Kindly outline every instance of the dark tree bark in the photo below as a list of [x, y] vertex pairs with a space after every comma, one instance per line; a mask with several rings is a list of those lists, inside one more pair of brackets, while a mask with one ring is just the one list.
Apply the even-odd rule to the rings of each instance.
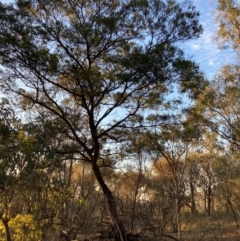
[[9, 223], [9, 219], [3, 217], [2, 220], [3, 226], [4, 224], [5, 231], [5, 235], [6, 241], [12, 241], [11, 234], [10, 233], [10, 229], [8, 223]]
[[191, 173], [190, 182], [191, 197], [191, 213], [193, 216], [196, 212], [196, 208], [195, 195], [195, 189], [192, 178], [192, 174]]
[[93, 164], [92, 167], [93, 171], [100, 186], [103, 192], [107, 203], [108, 209], [112, 219], [114, 229], [114, 233], [115, 241], [127, 241], [127, 239], [124, 226], [118, 215], [116, 201], [112, 193], [104, 181], [100, 170], [97, 164]]

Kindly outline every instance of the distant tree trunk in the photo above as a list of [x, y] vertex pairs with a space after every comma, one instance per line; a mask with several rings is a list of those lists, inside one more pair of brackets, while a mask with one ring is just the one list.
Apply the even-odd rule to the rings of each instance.
[[110, 214], [114, 227], [114, 240], [117, 241], [127, 241], [125, 230], [124, 226], [121, 220], [120, 220], [117, 212], [117, 208], [116, 201], [111, 191], [108, 187], [104, 181], [100, 170], [99, 167], [96, 162], [93, 162], [92, 164], [92, 168], [96, 178], [103, 192], [106, 199], [107, 204]]
[[181, 230], [181, 225], [180, 208], [180, 203], [181, 201], [180, 194], [179, 181], [177, 176], [175, 176], [175, 180], [174, 181], [175, 185], [174, 189], [175, 187], [174, 195], [175, 195], [174, 199], [175, 197], [175, 221], [174, 219], [175, 224], [174, 225], [176, 230], [174, 230], [177, 234], [180, 241], [181, 239], [181, 235], [182, 237]]
[[9, 225], [8, 226], [9, 219], [5, 218], [2, 218], [2, 222], [4, 226], [5, 230], [5, 235], [6, 241], [12, 241], [10, 232]]
[[5, 212], [4, 216], [2, 213], [1, 215], [1, 219], [5, 229], [5, 235], [6, 241], [12, 241], [10, 231], [9, 224], [8, 226], [10, 219], [8, 217], [9, 212], [9, 208], [8, 204], [9, 204], [8, 194], [9, 194], [7, 190], [5, 190], [4, 193], [4, 200]]
[[80, 180], [81, 184], [81, 198], [84, 197], [84, 183], [85, 169], [85, 163], [83, 162], [82, 166], [81, 181]]
[[237, 229], [239, 229], [238, 218], [238, 216], [233, 207], [232, 201], [228, 198], [227, 197], [227, 202], [233, 214]]
[[212, 187], [211, 176], [209, 176], [208, 184], [207, 193], [207, 214], [210, 215], [211, 213], [212, 196]]
[[181, 232], [181, 224], [180, 209], [180, 200], [179, 191], [178, 189], [175, 201], [176, 203], [176, 218], [177, 232], [179, 240], [181, 240], [182, 233]]
[[135, 192], [134, 193], [134, 197], [132, 210], [131, 221], [131, 225], [130, 232], [132, 235], [134, 227], [135, 213], [137, 201], [137, 198], [139, 190], [141, 180], [142, 176], [141, 169], [138, 175], [136, 186]]
[[195, 190], [192, 178], [192, 174], [191, 177], [190, 183], [191, 197], [191, 213], [193, 216], [196, 212], [196, 208], [195, 195]]
[[205, 186], [203, 192], [204, 192], [203, 196], [204, 194], [203, 198], [204, 202], [204, 208], [206, 214], [207, 212], [207, 200], [206, 202], [207, 194], [205, 188]]

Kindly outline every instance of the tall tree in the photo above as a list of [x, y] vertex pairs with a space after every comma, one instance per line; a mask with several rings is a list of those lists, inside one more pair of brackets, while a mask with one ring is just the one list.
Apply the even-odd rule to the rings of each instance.
[[[0, 103], [0, 195], [1, 193], [0, 201], [1, 205], [0, 212], [0, 219], [3, 225], [6, 241], [12, 241], [14, 232], [9, 224], [19, 215], [19, 217], [23, 214], [29, 214], [33, 215], [36, 204], [36, 198], [34, 198], [34, 192], [39, 193], [39, 189], [46, 187], [46, 183], [49, 183], [47, 172], [51, 172], [57, 166], [58, 162], [55, 154], [53, 154], [53, 143], [56, 143], [56, 138], [53, 138], [55, 142], [53, 142], [43, 126], [40, 127], [40, 121], [38, 125], [30, 124], [23, 124], [15, 112], [15, 106], [11, 105], [9, 100], [3, 99]], [[37, 202], [37, 207], [41, 210], [40, 202]], [[48, 171], [44, 170], [48, 167]]]
[[236, 55], [235, 61], [224, 66], [220, 69], [218, 74], [214, 78], [209, 87], [205, 92], [199, 105], [205, 106], [204, 117], [205, 123], [209, 126], [223, 138], [230, 142], [233, 148], [238, 149], [240, 145], [239, 132], [240, 134], [239, 121], [240, 114], [239, 103], [239, 75], [240, 71], [239, 67], [240, 53], [239, 49], [240, 37], [240, 24], [239, 20], [240, 12], [240, 6], [238, 1], [232, 0], [218, 0], [217, 5], [216, 20], [219, 25], [216, 37], [216, 39], [221, 45], [223, 47], [233, 51]]
[[101, 167], [105, 159], [109, 166], [116, 162], [119, 143], [125, 140], [124, 132], [144, 125], [144, 114], [162, 100], [163, 96], [171, 89], [173, 83], [178, 83], [181, 89], [188, 90], [190, 86], [199, 84], [195, 79], [201, 79], [197, 66], [185, 58], [182, 51], [174, 45], [178, 42], [198, 37], [202, 30], [198, 22], [198, 13], [189, 1], [178, 2], [170, 0], [164, 1], [155, 0], [133, 1], [106, 1], [92, 0], [88, 1], [64, 0], [47, 1], [43, 0], [18, 0], [12, 5], [0, 5], [1, 16], [0, 21], [0, 62], [4, 67], [1, 71], [1, 79], [7, 89], [22, 97], [25, 103], [25, 107], [36, 104], [55, 118], [61, 120], [63, 133], [68, 139], [77, 143], [76, 153], [85, 161], [91, 163], [92, 169], [105, 197], [115, 230], [115, 240], [127, 241], [124, 225], [117, 212], [117, 206], [113, 193], [107, 185], [101, 173]]
[[217, 11], [216, 16], [216, 20], [219, 24], [219, 27], [217, 33], [217, 38], [223, 47], [230, 47], [239, 53], [240, 35], [239, 37], [240, 27], [240, 22], [239, 18], [240, 14], [240, 6], [239, 1], [233, 0], [218, 0]]

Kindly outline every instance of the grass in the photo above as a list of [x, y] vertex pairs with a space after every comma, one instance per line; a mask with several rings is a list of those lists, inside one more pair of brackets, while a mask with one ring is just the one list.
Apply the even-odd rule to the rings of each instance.
[[196, 217], [192, 217], [184, 218], [182, 226], [183, 234], [183, 241], [220, 241], [240, 241], [240, 229], [237, 229], [235, 220], [232, 216], [222, 213], [216, 213], [209, 216], [201, 215], [197, 215]]

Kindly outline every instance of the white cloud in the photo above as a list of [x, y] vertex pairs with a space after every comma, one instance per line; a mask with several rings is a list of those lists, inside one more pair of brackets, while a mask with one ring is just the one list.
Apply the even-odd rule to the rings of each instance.
[[204, 29], [204, 30], [200, 38], [185, 42], [179, 47], [182, 47], [187, 55], [191, 57], [195, 62], [199, 64], [201, 69], [210, 80], [217, 72], [222, 65], [233, 62], [235, 58], [233, 53], [230, 49], [224, 50], [220, 49], [217, 42], [213, 39], [216, 35], [217, 28], [218, 26], [214, 20], [215, 10], [215, 6], [208, 4], [202, 4], [202, 1], [194, 0], [196, 5], [201, 14], [200, 17], [200, 21]]
[[209, 66], [213, 66], [214, 64], [213, 60], [210, 60], [208, 63]]
[[200, 46], [199, 44], [192, 44], [191, 47], [192, 49], [197, 50], [201, 47]]

